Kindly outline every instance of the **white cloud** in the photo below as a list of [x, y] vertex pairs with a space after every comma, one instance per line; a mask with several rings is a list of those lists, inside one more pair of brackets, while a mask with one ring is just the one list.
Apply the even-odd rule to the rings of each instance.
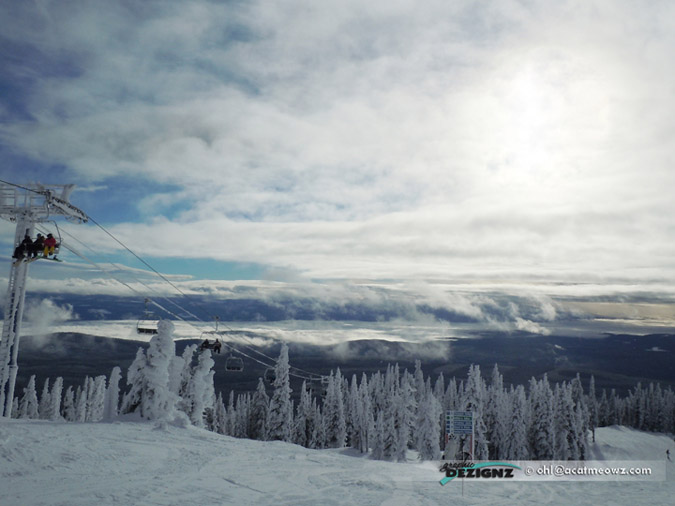
[[[264, 1], [218, 5], [208, 2], [153, 2], [133, 10], [126, 4], [99, 2], [75, 9], [49, 4], [22, 4], [14, 16], [0, 16], [4, 36], [53, 65], [45, 69], [31, 66], [29, 57], [11, 67], [12, 77], [28, 76], [31, 85], [21, 100], [31, 119], [2, 122], [0, 137], [15, 151], [50, 164], [63, 164], [74, 179], [93, 188], [123, 175], [179, 186], [177, 193], [151, 194], [135, 203], [150, 220], [145, 224], [116, 224], [109, 229], [140, 254], [255, 262], [311, 279], [481, 280], [486, 283], [507, 279], [529, 285], [544, 279], [549, 290], [578, 290], [612, 285], [614, 278], [633, 279], [637, 290], [653, 289], [655, 277], [667, 285], [675, 281], [675, 209], [671, 195], [675, 177], [671, 164], [675, 71], [670, 63], [675, 43], [675, 8], [667, 1], [644, 5], [625, 2], [442, 2], [293, 2], [277, 6]], [[171, 220], [154, 215], [173, 201], [185, 202], [185, 210]], [[555, 319], [555, 306], [541, 304], [541, 319]], [[98, 245], [94, 230], [84, 227], [77, 234]], [[479, 310], [465, 299], [456, 305], [468, 314]]]

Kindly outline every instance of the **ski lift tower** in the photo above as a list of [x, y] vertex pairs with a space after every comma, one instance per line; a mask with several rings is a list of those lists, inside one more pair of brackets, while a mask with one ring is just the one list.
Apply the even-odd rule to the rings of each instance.
[[[67, 220], [77, 223], [84, 223], [88, 221], [87, 214], [69, 203], [69, 197], [76, 185], [49, 185], [31, 184], [23, 187], [0, 183], [0, 217], [16, 224], [14, 248], [18, 246], [26, 235], [32, 236], [35, 224], [53, 220], [55, 216], [64, 216]], [[12, 262], [7, 295], [5, 302], [2, 336], [0, 343], [0, 416], [11, 417], [15, 385], [18, 368], [17, 363], [20, 333], [29, 263], [26, 259], [18, 259]]]

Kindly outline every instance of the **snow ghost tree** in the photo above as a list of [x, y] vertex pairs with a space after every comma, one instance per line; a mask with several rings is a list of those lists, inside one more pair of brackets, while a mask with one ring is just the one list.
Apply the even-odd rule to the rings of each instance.
[[35, 375], [32, 375], [26, 388], [24, 388], [24, 394], [20, 401], [19, 412], [19, 418], [37, 419], [39, 417], [38, 410], [38, 402], [35, 384], [36, 380]]
[[105, 394], [105, 398], [103, 416], [103, 420], [110, 420], [114, 418], [118, 415], [119, 393], [119, 382], [121, 378], [121, 369], [117, 366], [112, 369], [108, 387]]
[[212, 369], [215, 363], [212, 357], [211, 350], [207, 349], [200, 353], [197, 366], [194, 369], [190, 383], [189, 392], [192, 406], [190, 417], [193, 424], [198, 427], [205, 427], [205, 417], [207, 410], [213, 410], [216, 398], [215, 394], [213, 377], [215, 372]]
[[146, 382], [141, 405], [141, 415], [145, 418], [152, 420], [168, 419], [173, 414], [178, 398], [170, 389], [169, 367], [175, 354], [175, 345], [173, 339], [174, 325], [169, 321], [161, 320], [158, 325], [158, 333], [151, 339], [147, 353], [147, 360], [144, 370]]
[[145, 366], [147, 361], [143, 348], [139, 347], [135, 358], [127, 372], [127, 384], [130, 385], [130, 390], [124, 397], [121, 409], [121, 413], [129, 413], [136, 412], [141, 406], [143, 391], [145, 390], [146, 380], [144, 373]]

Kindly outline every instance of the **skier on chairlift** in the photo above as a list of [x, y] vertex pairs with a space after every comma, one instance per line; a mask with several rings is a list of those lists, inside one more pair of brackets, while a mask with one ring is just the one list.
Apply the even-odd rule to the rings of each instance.
[[202, 351], [206, 349], [211, 349], [212, 347], [208, 339], [205, 339], [204, 342], [202, 342], [199, 349]]
[[215, 343], [212, 346], [213, 351], [218, 353], [219, 355], [221, 352], [221, 348], [222, 346], [219, 340], [217, 339]]
[[38, 233], [36, 239], [33, 244], [31, 252], [31, 257], [35, 258], [41, 253], [43, 253], [44, 249], [44, 243], [45, 239], [42, 235]]
[[52, 235], [53, 234], [49, 233], [44, 241], [44, 257], [48, 257], [49, 255], [53, 254], [57, 245], [57, 241], [56, 240]]
[[23, 240], [17, 247], [14, 252], [13, 257], [14, 258], [20, 261], [25, 258], [23, 257], [28, 257], [32, 254], [33, 242], [29, 235], [26, 234]]

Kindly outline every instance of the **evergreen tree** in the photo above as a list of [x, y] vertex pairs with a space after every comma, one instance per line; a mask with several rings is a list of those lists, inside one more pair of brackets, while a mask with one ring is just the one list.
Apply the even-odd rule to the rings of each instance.
[[503, 379], [496, 363], [492, 371], [490, 387], [487, 388], [484, 418], [486, 429], [486, 438], [489, 442], [488, 446], [490, 459], [498, 458], [504, 452], [502, 447], [506, 444], [507, 430], [507, 425], [505, 417], [505, 396], [503, 386]]
[[291, 392], [289, 374], [289, 367], [288, 346], [284, 342], [281, 347], [280, 355], [276, 362], [275, 371], [274, 390], [270, 405], [269, 428], [268, 436], [270, 440], [280, 440], [290, 442], [292, 430], [292, 421]]
[[48, 419], [54, 421], [60, 420], [61, 418], [60, 414], [61, 408], [63, 385], [63, 377], [57, 377], [52, 387], [51, 394], [51, 402], [50, 411], [48, 414]]
[[75, 421], [80, 422], [85, 422], [87, 414], [87, 392], [89, 381], [89, 377], [86, 377], [82, 387], [78, 386], [76, 391], [75, 398]]
[[144, 372], [147, 361], [143, 348], [139, 347], [135, 358], [127, 371], [127, 383], [130, 387], [129, 392], [125, 395], [122, 403], [121, 412], [123, 414], [135, 412], [140, 408], [143, 396], [143, 392], [146, 388], [147, 381]]
[[511, 389], [509, 396], [512, 414], [509, 429], [509, 436], [506, 443], [506, 458], [513, 460], [524, 460], [528, 459], [530, 455], [527, 436], [528, 432], [529, 420], [526, 394], [523, 386], [519, 385], [515, 390]]
[[570, 389], [566, 383], [561, 384], [563, 385], [555, 384], [555, 430], [556, 440], [554, 458], [556, 460], [578, 460], [578, 446], [575, 437], [575, 413]]
[[189, 416], [193, 411], [193, 403], [191, 387], [193, 373], [193, 369], [192, 365], [193, 357], [197, 349], [197, 345], [188, 345], [184, 350], [181, 357], [175, 357], [172, 360], [170, 380], [170, 387], [172, 391], [178, 395], [177, 409]]
[[20, 401], [19, 408], [19, 418], [31, 419], [35, 419], [39, 418], [38, 403], [35, 382], [35, 375], [31, 375], [28, 385], [24, 389], [24, 394]]
[[230, 391], [228, 402], [226, 428], [226, 434], [231, 436], [235, 436], [236, 416], [236, 409], [234, 403], [234, 391]]
[[234, 436], [240, 438], [247, 438], [250, 432], [250, 397], [248, 393], [244, 394], [237, 395], [236, 413], [234, 432]]
[[576, 447], [575, 454], [577, 455], [576, 459], [580, 460], [584, 460], [587, 452], [589, 425], [589, 416], [582, 385], [578, 372], [576, 376], [570, 383], [570, 394], [572, 399], [574, 410], [574, 423], [573, 427], [574, 435], [574, 439]]
[[589, 392], [588, 397], [586, 402], [588, 407], [589, 425], [592, 432], [592, 440], [595, 444], [595, 430], [599, 425], [599, 409], [598, 402], [596, 394], [594, 377], [595, 376], [591, 375], [589, 386]]
[[105, 408], [106, 378], [103, 374], [93, 379], [91, 379], [91, 386], [88, 390], [88, 397], [87, 402], [88, 410], [87, 421], [102, 421]]
[[381, 460], [385, 459], [385, 445], [384, 438], [385, 428], [384, 411], [378, 411], [374, 431], [373, 437], [371, 438], [372, 442], [372, 459]]
[[339, 368], [333, 376], [332, 370], [329, 378], [326, 396], [323, 405], [323, 418], [326, 437], [326, 446], [330, 448], [340, 448], [344, 446], [346, 441], [346, 426], [342, 390], [342, 378]]
[[483, 418], [484, 397], [485, 393], [485, 386], [480, 373], [480, 369], [478, 365], [471, 365], [469, 371], [466, 385], [464, 393], [464, 411], [470, 411], [473, 413], [474, 425], [475, 451], [474, 460], [485, 460], [489, 458], [487, 440], [485, 435], [486, 429]]
[[347, 399], [345, 403], [345, 416], [347, 440], [347, 446], [354, 448], [360, 448], [360, 433], [358, 429], [359, 403], [360, 402], [356, 374], [353, 373], [350, 386], [349, 384]]
[[103, 419], [110, 421], [117, 417], [119, 406], [119, 382], [121, 378], [121, 367], [115, 366], [112, 370], [105, 396], [104, 404]]
[[68, 387], [64, 395], [63, 406], [63, 416], [66, 421], [72, 422], [76, 421], [75, 399], [75, 395], [72, 386], [68, 386]]
[[211, 350], [207, 349], [199, 353], [198, 362], [193, 372], [189, 385], [189, 397], [192, 403], [189, 415], [192, 424], [198, 427], [213, 429], [211, 422], [211, 427], [207, 427], [206, 418], [208, 413], [213, 413], [214, 404], [216, 399], [213, 378], [215, 373], [212, 369], [215, 363], [212, 357]]
[[222, 392], [219, 392], [216, 402], [215, 413], [215, 431], [219, 434], [227, 434], [227, 411], [224, 405], [222, 396]]
[[49, 378], [47, 378], [44, 383], [42, 393], [39, 400], [39, 405], [38, 410], [40, 419], [49, 419], [52, 410], [51, 405], [51, 397], [49, 389]]
[[[419, 396], [420, 401], [424, 398], [427, 389], [431, 389], [429, 381], [425, 385], [420, 365], [420, 374], [413, 377], [405, 370], [401, 378], [399, 386], [395, 393], [396, 406], [397, 443], [396, 458], [403, 463], [406, 459], [407, 448], [412, 447], [413, 441], [413, 427], [416, 421], [418, 421], [424, 416], [419, 411], [418, 395], [417, 388], [421, 388], [421, 396]], [[415, 437], [414, 445], [417, 449], [421, 443], [417, 437]], [[421, 386], [415, 387], [413, 383], [417, 384], [419, 379], [423, 380]]]
[[364, 372], [359, 389], [358, 420], [358, 427], [360, 443], [360, 449], [361, 453], [368, 453], [370, 444], [375, 427], [375, 423], [367, 378]]
[[267, 440], [268, 430], [269, 406], [269, 398], [265, 390], [265, 386], [262, 378], [259, 378], [257, 389], [252, 399], [250, 417], [250, 438], [258, 440]]
[[158, 333], [153, 336], [149, 343], [147, 358], [143, 372], [145, 380], [145, 386], [141, 394], [141, 417], [151, 420], [167, 420], [173, 416], [179, 398], [169, 389], [169, 366], [175, 354], [175, 345], [173, 339], [174, 326], [169, 320], [160, 320], [158, 324]]
[[541, 381], [537, 382], [535, 378], [530, 379], [530, 403], [531, 421], [528, 434], [528, 439], [531, 452], [531, 458], [535, 460], [552, 460], [554, 457], [555, 440], [554, 423], [554, 403], [553, 392], [550, 387], [547, 376], [545, 375]]
[[424, 394], [420, 401], [419, 417], [416, 426], [416, 430], [418, 434], [417, 441], [419, 456], [420, 460], [438, 460], [440, 456], [439, 435], [441, 431], [439, 412], [441, 411], [440, 404], [433, 394], [431, 388], [430, 381], [428, 378]]

